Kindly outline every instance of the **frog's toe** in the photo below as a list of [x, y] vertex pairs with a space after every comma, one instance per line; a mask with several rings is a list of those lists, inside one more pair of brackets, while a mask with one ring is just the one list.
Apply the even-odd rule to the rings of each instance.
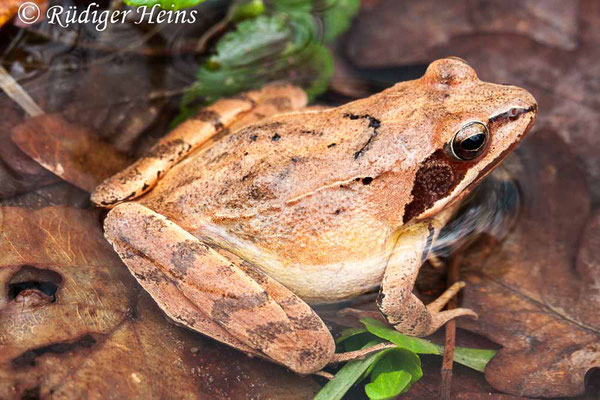
[[459, 308], [440, 312], [435, 312], [431, 313], [431, 321], [430, 328], [425, 332], [423, 336], [426, 336], [432, 334], [449, 321], [458, 317], [463, 316], [469, 316], [474, 319], [478, 319], [478, 314], [473, 311], [473, 310], [465, 308]]
[[441, 311], [446, 305], [460, 290], [466, 286], [466, 282], [459, 281], [450, 286], [444, 293], [426, 307], [428, 311], [433, 313]]

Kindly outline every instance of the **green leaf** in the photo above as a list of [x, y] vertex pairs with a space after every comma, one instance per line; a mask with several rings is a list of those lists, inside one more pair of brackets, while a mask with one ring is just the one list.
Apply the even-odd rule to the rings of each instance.
[[149, 9], [158, 4], [161, 8], [169, 10], [177, 10], [185, 8], [189, 8], [197, 5], [204, 2], [206, 0], [124, 0], [125, 4], [136, 7], [143, 6], [147, 6]]
[[313, 0], [272, 0], [271, 5], [273, 9], [281, 12], [290, 13], [296, 12], [309, 13], [313, 12]]
[[358, 350], [363, 348], [367, 343], [372, 342], [381, 343], [385, 341], [373, 335], [368, 332], [364, 332], [364, 333], [353, 335], [343, 342], [343, 346], [346, 352]]
[[389, 356], [398, 359], [398, 362], [404, 366], [401, 368], [410, 373], [412, 377], [411, 384], [415, 382], [422, 377], [423, 373], [421, 369], [421, 363], [418, 355], [408, 350], [397, 348], [390, 348], [377, 353], [377, 357], [374, 361], [370, 368], [366, 371], [365, 376], [371, 374], [375, 366], [378, 364], [379, 360]]
[[359, 10], [360, 6], [360, 0], [328, 0], [326, 3], [326, 8], [323, 17], [322, 16], [324, 33], [323, 38], [325, 42], [329, 43], [349, 28], [353, 18]]
[[379, 358], [373, 362], [374, 366], [371, 373], [371, 383], [365, 386], [365, 391], [369, 398], [376, 400], [393, 398], [402, 393], [407, 392], [411, 385], [420, 379], [423, 374], [419, 357], [414, 353], [404, 349], [390, 349], [378, 354]]
[[366, 333], [368, 331], [364, 328], [349, 328], [344, 330], [343, 330], [340, 335], [336, 340], [336, 343], [339, 344], [353, 336], [360, 334]]
[[389, 365], [395, 367], [391, 370], [396, 370], [401, 369], [411, 374], [411, 378], [410, 383], [412, 384], [419, 380], [423, 375], [420, 359], [418, 355], [408, 350], [402, 349], [388, 349], [383, 359], [378, 362], [375, 368], [372, 372], [372, 376], [377, 376], [378, 372], [385, 366], [379, 366], [380, 363], [385, 360]]
[[[498, 351], [489, 349], [477, 349], [471, 348], [455, 347], [454, 354], [454, 361], [461, 364], [481, 372], [484, 372], [486, 366]], [[443, 355], [444, 347], [439, 345], [440, 351], [439, 355]]]
[[298, 69], [295, 73], [297, 76], [296, 82], [303, 86], [309, 100], [313, 100], [317, 96], [325, 92], [330, 81], [334, 73], [334, 61], [330, 51], [322, 45], [313, 45], [307, 49], [304, 55], [302, 56], [305, 60], [305, 68], [302, 70]]
[[359, 321], [364, 324], [368, 331], [374, 335], [389, 341], [395, 344], [399, 347], [421, 354], [439, 354], [439, 349], [437, 345], [424, 339], [406, 336], [377, 320], [369, 318], [364, 318]]
[[[192, 114], [198, 107], [213, 102], [219, 98], [262, 86], [269, 81], [283, 80], [291, 82], [304, 88], [310, 100], [324, 92], [334, 73], [334, 62], [330, 50], [323, 46], [323, 35], [332, 38], [348, 27], [351, 17], [357, 8], [358, 0], [325, 0], [317, 2], [313, 0], [246, 0], [242, 2], [235, 2], [230, 10], [229, 23], [235, 22], [235, 29], [224, 34], [216, 43], [213, 54], [207, 59], [197, 73], [197, 80], [183, 95], [181, 103], [181, 111], [175, 122], [180, 122]], [[127, 0], [133, 2], [147, 3], [158, 2], [170, 5], [178, 0]], [[324, 31], [320, 30], [317, 16], [321, 16], [325, 24]], [[315, 3], [324, 9], [323, 13], [319, 10], [315, 10]]]
[[238, 93], [245, 90], [259, 87], [270, 81], [277, 80], [287, 80], [304, 87], [308, 95], [311, 99], [325, 90], [334, 72], [333, 59], [329, 50], [314, 41], [316, 27], [313, 19], [310, 15], [298, 14], [287, 15], [279, 13], [274, 15], [264, 15], [240, 22], [235, 30], [224, 35], [216, 46], [216, 52], [198, 71], [196, 81], [184, 95], [182, 101], [182, 115], [190, 114], [189, 108], [195, 108], [198, 99], [202, 99], [204, 103], [210, 103], [221, 97]]
[[[378, 354], [373, 354], [362, 360], [351, 361], [347, 363], [336, 373], [335, 377], [324, 386], [317, 394], [314, 398], [314, 400], [337, 400], [342, 399], [345, 393], [355, 384], [359, 382], [364, 373], [374, 361], [377, 357]], [[378, 343], [377, 340], [366, 344], [364, 348], [369, 347]]]
[[[365, 391], [368, 397], [373, 400], [384, 400], [393, 398], [404, 392], [408, 385], [410, 387], [411, 374], [403, 370], [393, 370], [395, 371], [382, 372], [372, 382], [365, 385]], [[376, 370], [381, 362], [380, 362], [375, 368]]]
[[265, 6], [262, 0], [248, 0], [244, 2], [237, 2], [232, 5], [233, 9], [229, 9], [232, 13], [231, 18], [232, 21], [238, 21], [250, 18], [256, 17], [265, 13]]
[[[420, 354], [430, 354], [443, 355], [444, 351], [444, 347], [433, 343], [424, 339], [406, 336], [398, 332], [379, 321], [368, 318], [360, 319], [370, 333], [398, 345], [398, 347], [407, 349]], [[487, 364], [496, 353], [496, 350], [482, 349], [476, 349], [459, 347], [455, 347], [454, 356], [454, 361], [469, 367], [478, 371], [483, 372]]]
[[223, 36], [216, 46], [217, 54], [209, 59], [210, 69], [215, 69], [222, 66], [228, 69], [250, 65], [277, 55], [283, 51], [287, 43], [291, 40], [292, 34], [291, 28], [284, 18], [261, 15], [253, 19], [245, 20], [239, 23], [236, 30], [230, 32]]

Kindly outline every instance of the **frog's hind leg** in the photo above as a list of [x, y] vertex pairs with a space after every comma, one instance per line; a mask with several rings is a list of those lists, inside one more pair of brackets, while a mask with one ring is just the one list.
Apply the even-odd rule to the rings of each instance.
[[412, 293], [420, 266], [424, 263], [427, 258], [432, 242], [439, 231], [440, 227], [435, 220], [414, 225], [407, 230], [399, 239], [387, 265], [377, 301], [380, 310], [393, 327], [402, 333], [413, 336], [425, 336], [431, 334], [451, 319], [461, 316], [469, 316], [477, 318], [477, 314], [469, 309], [461, 308], [445, 311], [441, 311], [447, 303], [465, 284], [461, 281], [453, 285], [435, 301], [426, 306]]
[[297, 110], [305, 106], [307, 102], [306, 94], [301, 89], [288, 84], [280, 83], [266, 86], [260, 90], [247, 92], [238, 96], [219, 100], [213, 104], [203, 109], [171, 131], [150, 149], [148, 153], [127, 168], [106, 180], [96, 188], [91, 197], [93, 203], [101, 207], [110, 208], [121, 202], [134, 199], [150, 190], [165, 172], [216, 134], [225, 130], [241, 119], [245, 119], [246, 123], [254, 122], [262, 118], [283, 112]]
[[261, 273], [234, 256], [226, 257], [164, 217], [137, 203], [126, 203], [117, 206], [109, 214], [105, 222], [105, 234], [131, 272], [166, 313], [177, 322], [249, 353], [260, 355], [286, 366], [296, 372], [305, 374], [316, 372], [326, 365], [335, 351], [335, 343], [326, 326], [308, 305], [287, 289], [269, 277]]

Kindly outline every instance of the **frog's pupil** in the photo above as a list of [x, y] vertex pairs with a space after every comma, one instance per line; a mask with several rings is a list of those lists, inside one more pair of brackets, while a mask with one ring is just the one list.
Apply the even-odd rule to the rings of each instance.
[[483, 144], [485, 140], [485, 138], [484, 134], [477, 134], [467, 138], [463, 141], [461, 142], [461, 146], [464, 150], [469, 151], [474, 151], [479, 149]]

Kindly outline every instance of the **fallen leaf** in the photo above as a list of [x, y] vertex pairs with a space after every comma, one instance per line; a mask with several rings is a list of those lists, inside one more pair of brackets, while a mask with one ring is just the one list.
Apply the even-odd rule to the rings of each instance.
[[[576, 47], [578, 36], [578, 1], [568, 1], [554, 0], [540, 2], [533, 0], [507, 0], [499, 2], [491, 2], [483, 0], [467, 1], [453, 1], [440, 8], [438, 0], [421, 0], [404, 1], [400, 4], [395, 0], [382, 0], [360, 13], [346, 43], [348, 55], [355, 65], [363, 67], [376, 67], [429, 62], [432, 48], [445, 47], [452, 38], [476, 34], [516, 34], [528, 37], [540, 43], [565, 50], [571, 50]], [[444, 55], [452, 55], [451, 50]]]
[[6, 199], [59, 181], [59, 179], [41, 166], [21, 151], [18, 148], [10, 139], [10, 135], [12, 128], [21, 122], [23, 118], [13, 105], [8, 103], [8, 101], [0, 101], [0, 108], [2, 111], [2, 117], [0, 120], [0, 152], [0, 199]]
[[86, 191], [90, 192], [104, 180], [125, 168], [131, 161], [125, 156], [115, 150], [111, 145], [98, 139], [98, 135], [83, 126], [70, 123], [57, 114], [46, 114], [36, 117], [30, 118], [13, 129], [12, 139], [22, 151], [46, 168], [63, 179]]
[[0, 399], [39, 398], [126, 398], [259, 398], [310, 399], [318, 388], [310, 377], [303, 378], [265, 361], [254, 359], [168, 322], [149, 296], [139, 287], [103, 237], [99, 228], [98, 213], [61, 207], [49, 207], [34, 211], [20, 208], [0, 207], [0, 283]]
[[590, 369], [600, 367], [600, 261], [596, 251], [600, 238], [600, 216], [590, 219], [590, 201], [583, 172], [565, 144], [553, 132], [545, 130], [533, 135], [520, 152], [523, 167], [519, 170], [524, 199], [520, 215], [513, 230], [504, 243], [494, 248], [488, 259], [480, 255], [488, 249], [472, 252], [466, 258], [461, 279], [468, 281], [462, 306], [471, 308], [479, 314], [479, 320], [475, 322], [460, 320], [461, 325], [487, 337], [504, 346], [486, 367], [486, 378], [494, 388], [510, 394], [536, 397], [575, 396], [585, 392], [584, 378]]
[[[531, 398], [500, 393], [487, 382], [484, 375], [467, 367], [454, 363], [451, 384], [451, 398], [457, 400], [525, 400]], [[421, 361], [423, 376], [419, 381], [412, 385], [410, 390], [400, 398], [403, 400], [435, 400], [440, 399], [442, 380], [440, 370], [442, 366], [442, 361], [440, 357], [421, 355]], [[457, 333], [457, 345], [465, 347], [483, 347], [488, 348], [495, 347], [494, 343], [473, 333], [459, 329]], [[595, 392], [591, 391], [587, 394], [570, 399], [572, 400], [592, 400], [597, 398]]]
[[[0, 27], [6, 23], [14, 17], [17, 13], [21, 5], [27, 1], [24, 0], [3, 0], [0, 4]], [[45, 9], [46, 0], [33, 0], [33, 2]], [[29, 16], [29, 14], [26, 15]]]
[[89, 208], [91, 203], [89, 193], [78, 188], [66, 182], [59, 182], [57, 183], [48, 185], [33, 189], [22, 194], [12, 196], [6, 199], [0, 200], [0, 207], [22, 207], [32, 209], [37, 209], [50, 206], [70, 206], [76, 208]]

